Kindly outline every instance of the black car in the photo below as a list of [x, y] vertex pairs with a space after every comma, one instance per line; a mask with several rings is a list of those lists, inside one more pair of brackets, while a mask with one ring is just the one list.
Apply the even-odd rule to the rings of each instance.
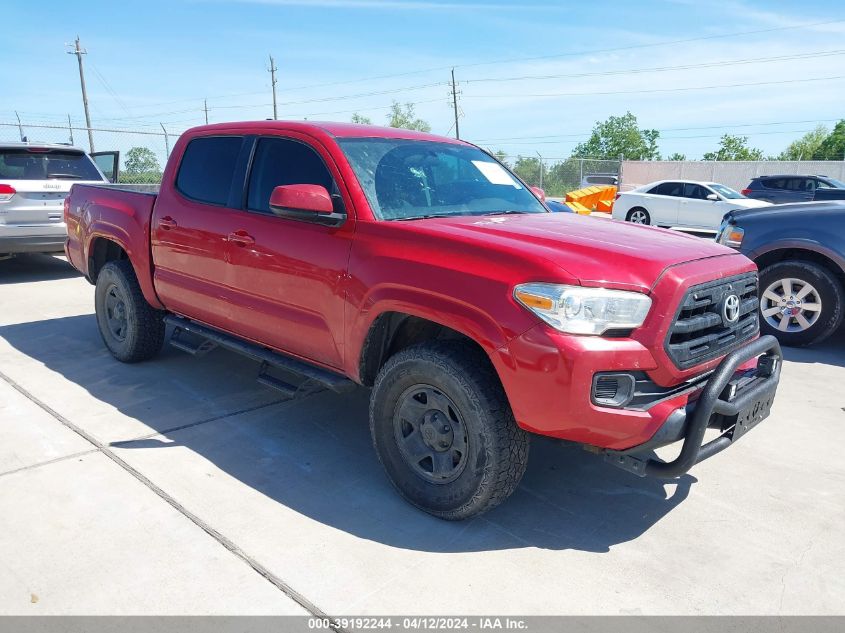
[[737, 249], [755, 262], [760, 270], [759, 287], [761, 332], [776, 336], [783, 345], [802, 346], [820, 342], [835, 332], [842, 322], [845, 309], [845, 202], [832, 201], [770, 206], [757, 209], [732, 211], [725, 215], [717, 239], [720, 243]]
[[763, 200], [775, 204], [833, 199], [845, 199], [845, 184], [835, 179], [825, 176], [777, 175], [755, 177], [748, 186], [740, 192], [747, 197]]

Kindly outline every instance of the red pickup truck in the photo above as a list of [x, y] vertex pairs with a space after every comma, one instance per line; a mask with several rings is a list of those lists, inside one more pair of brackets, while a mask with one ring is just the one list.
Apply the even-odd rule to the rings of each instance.
[[[575, 442], [639, 476], [674, 477], [727, 446], [768, 415], [779, 379], [781, 352], [773, 337], [759, 337], [757, 279], [754, 263], [727, 247], [669, 231], [567, 214], [549, 214], [542, 197], [487, 153], [468, 143], [405, 130], [331, 123], [265, 121], [211, 125], [186, 131], [174, 146], [158, 195], [76, 184], [65, 203], [68, 260], [95, 285], [96, 317], [104, 343], [119, 361], [149, 360], [161, 349], [168, 324], [171, 344], [196, 355], [220, 345], [260, 360], [260, 381], [293, 395], [298, 381], [341, 392], [359, 385], [371, 388], [370, 426], [375, 449], [392, 483], [409, 502], [442, 519], [462, 519], [488, 510], [512, 494], [525, 470], [531, 432]], [[652, 451], [674, 442], [682, 443], [679, 457], [665, 462]], [[704, 443], [708, 427], [716, 437]]]

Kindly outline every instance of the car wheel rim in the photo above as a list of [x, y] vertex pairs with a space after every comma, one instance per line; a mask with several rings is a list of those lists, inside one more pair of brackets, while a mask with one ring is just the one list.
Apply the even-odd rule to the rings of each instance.
[[458, 478], [464, 470], [468, 457], [468, 437], [462, 415], [453, 401], [439, 390], [429, 385], [417, 384], [405, 390], [398, 400], [393, 422], [395, 439], [404, 461], [419, 477], [431, 483], [446, 484]]
[[761, 314], [767, 323], [779, 332], [796, 333], [805, 331], [812, 327], [820, 318], [822, 310], [822, 302], [818, 291], [809, 283], [803, 280], [794, 278], [785, 278], [776, 281], [769, 285], [762, 294], [760, 301]]
[[647, 223], [645, 211], [636, 211], [631, 214], [631, 221], [634, 223], [645, 224]]
[[105, 301], [105, 312], [106, 322], [109, 332], [116, 340], [121, 341], [126, 339], [127, 325], [126, 304], [121, 294], [116, 286], [111, 285], [106, 292]]

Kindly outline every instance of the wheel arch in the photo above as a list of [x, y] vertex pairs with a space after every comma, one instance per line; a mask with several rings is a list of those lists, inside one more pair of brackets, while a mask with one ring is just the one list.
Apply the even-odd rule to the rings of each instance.
[[127, 242], [114, 235], [94, 232], [88, 242], [88, 246], [85, 250], [86, 258], [86, 278], [91, 284], [96, 284], [97, 278], [104, 265], [111, 261], [128, 260], [132, 266], [144, 297], [151, 306], [158, 309], [163, 308], [154, 290], [151, 276], [147, 270], [140, 269]]
[[826, 269], [845, 285], [845, 261], [826, 249], [811, 248], [801, 244], [784, 244], [755, 255], [752, 258], [760, 271], [776, 263], [788, 261], [805, 261], [814, 263]]
[[488, 354], [480, 343], [471, 336], [430, 318], [399, 311], [385, 311], [378, 315], [372, 322], [365, 337], [358, 360], [358, 375], [360, 383], [366, 386], [372, 386], [379, 371], [386, 361], [395, 354], [413, 345], [427, 341], [442, 340], [459, 340], [477, 348], [492, 365]]

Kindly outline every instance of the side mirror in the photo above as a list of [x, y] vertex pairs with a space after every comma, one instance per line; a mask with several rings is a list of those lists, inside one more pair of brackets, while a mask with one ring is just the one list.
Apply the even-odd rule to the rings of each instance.
[[710, 201], [719, 201], [720, 199], [718, 195], [714, 193], [713, 193], [706, 195], [706, 199]]
[[289, 211], [306, 212], [321, 214], [331, 214], [333, 210], [333, 204], [330, 196], [326, 188], [320, 185], [302, 184], [276, 186], [272, 192], [269, 203], [270, 209], [275, 213], [281, 215]]
[[546, 195], [544, 189], [536, 186], [531, 186], [530, 189], [542, 202], [546, 202]]

